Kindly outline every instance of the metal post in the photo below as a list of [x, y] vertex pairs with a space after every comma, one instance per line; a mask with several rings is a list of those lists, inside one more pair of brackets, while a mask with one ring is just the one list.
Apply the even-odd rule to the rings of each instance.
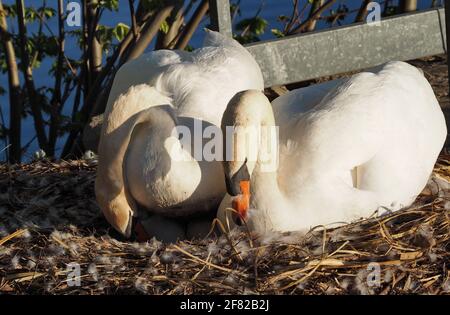
[[229, 0], [209, 0], [209, 9], [212, 28], [213, 30], [218, 31], [222, 34], [227, 36], [232, 37], [232, 27], [230, 9], [230, 5]]

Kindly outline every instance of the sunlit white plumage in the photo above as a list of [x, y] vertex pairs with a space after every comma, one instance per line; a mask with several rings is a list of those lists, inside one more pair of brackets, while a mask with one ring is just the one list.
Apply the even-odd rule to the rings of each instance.
[[[249, 167], [251, 188], [250, 210], [248, 222], [251, 227], [260, 232], [271, 230], [282, 231], [307, 230], [315, 226], [366, 218], [381, 206], [394, 210], [410, 205], [425, 186], [447, 135], [444, 117], [431, 87], [420, 70], [404, 62], [390, 62], [371, 71], [358, 74], [346, 79], [340, 79], [292, 91], [274, 100], [272, 104], [258, 91], [249, 91], [238, 94], [230, 103], [224, 114], [222, 125], [260, 125], [262, 120], [266, 124], [279, 126], [279, 167], [276, 171], [262, 172], [260, 160]], [[221, 220], [233, 223], [225, 209], [231, 203], [228, 195], [221, 204], [218, 215]], [[243, 162], [225, 162], [230, 177], [241, 167]], [[265, 142], [263, 138], [259, 144], [260, 153]], [[257, 111], [262, 114], [253, 116], [248, 114]]]
[[202, 122], [204, 128], [211, 125], [219, 127], [223, 112], [228, 102], [236, 92], [248, 89], [263, 90], [263, 79], [258, 66], [249, 53], [238, 43], [215, 32], [207, 32], [204, 47], [191, 52], [160, 50], [145, 55], [122, 66], [116, 75], [109, 98], [99, 146], [99, 166], [96, 181], [96, 194], [98, 202], [106, 218], [115, 229], [127, 236], [131, 233], [131, 216], [136, 215], [137, 205], [159, 214], [178, 216], [198, 211], [205, 211], [217, 206], [225, 191], [222, 168], [219, 161], [208, 162], [184, 159], [180, 161], [173, 156], [192, 156], [191, 148], [183, 147], [178, 143], [178, 150], [172, 151], [179, 141], [173, 132], [175, 126], [187, 126], [191, 131], [194, 139], [194, 123]]

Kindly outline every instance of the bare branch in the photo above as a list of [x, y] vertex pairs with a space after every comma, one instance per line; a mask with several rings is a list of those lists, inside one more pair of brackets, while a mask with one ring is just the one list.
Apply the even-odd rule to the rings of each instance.
[[20, 97], [20, 84], [15, 52], [11, 36], [8, 32], [8, 29], [6, 17], [6, 13], [3, 8], [2, 1], [0, 0], [0, 36], [4, 49], [6, 58], [8, 77], [9, 90], [10, 110], [9, 140], [10, 146], [8, 158], [11, 163], [16, 163], [21, 161], [21, 123], [22, 103]]
[[300, 32], [305, 31], [306, 27], [313, 21], [317, 19], [322, 13], [334, 4], [336, 0], [328, 0], [327, 2], [320, 7], [305, 21], [291, 31], [290, 30], [289, 35], [300, 33]]
[[371, 0], [364, 0], [361, 6], [355, 19], [355, 23], [362, 22], [363, 22], [366, 17], [367, 13], [367, 8]]
[[[284, 33], [285, 33], [289, 30], [290, 30], [293, 25], [298, 18], [299, 13], [298, 12], [298, 8], [299, 0], [294, 0], [293, 3], [293, 7], [290, 19], [289, 18], [289, 22], [286, 23], [284, 27]], [[306, 5], [308, 2], [305, 3], [305, 4]]]
[[178, 40], [181, 34], [180, 30], [183, 26], [185, 14], [185, 9], [183, 8], [184, 0], [177, 0], [175, 7], [171, 14], [167, 19], [167, 23], [169, 26], [168, 32], [164, 33], [161, 29], [158, 33], [157, 39], [155, 47], [155, 50], [162, 49], [172, 49]]
[[89, 75], [90, 79], [90, 82], [94, 82], [98, 76], [101, 71], [102, 65], [102, 47], [97, 38], [96, 34], [98, 27], [98, 18], [100, 13], [98, 9], [94, 4], [96, 2], [93, 0], [88, 1], [87, 12], [88, 42], [89, 69], [90, 71]]
[[198, 26], [203, 18], [207, 12], [209, 8], [209, 1], [207, 0], [203, 0], [199, 5], [191, 18], [188, 23], [183, 30], [179, 40], [175, 46], [175, 49], [183, 49], [186, 47]]
[[141, 55], [150, 44], [157, 33], [162, 23], [167, 19], [174, 8], [174, 4], [173, 3], [166, 6], [159, 11], [153, 19], [151, 23], [145, 25], [142, 30], [141, 35], [139, 39], [136, 43], [127, 57], [127, 61], [135, 59]]
[[[318, 9], [323, 5], [324, 1], [325, 0], [315, 0], [311, 5], [310, 13], [309, 14], [308, 19], [311, 19], [310, 23], [305, 27], [305, 31], [309, 32], [314, 30], [316, 26], [317, 19], [319, 18], [321, 13], [320, 13], [316, 15], [315, 14]], [[312, 19], [311, 18], [314, 14], [316, 18]]]
[[402, 11], [403, 12], [407, 13], [408, 12], [412, 12], [417, 10], [417, 0], [400, 0], [400, 7]]
[[24, 0], [16, 0], [17, 10], [18, 10], [17, 15], [19, 30], [19, 34], [21, 54], [22, 60], [22, 70], [25, 80], [27, 90], [34, 120], [34, 124], [40, 148], [47, 152], [48, 152], [48, 147], [47, 136], [46, 138], [44, 123], [41, 112], [37, 97], [37, 93], [35, 87], [32, 70], [28, 54], [26, 50], [27, 42], [27, 33], [25, 23], [25, 17]]
[[132, 31], [135, 39], [137, 39], [138, 36], [137, 23], [135, 11], [134, 4], [134, 0], [129, 0], [130, 15], [132, 24]]
[[51, 103], [51, 116], [49, 136], [49, 142], [50, 150], [49, 154], [51, 157], [54, 153], [57, 137], [59, 126], [59, 117], [61, 112], [62, 106], [62, 101], [61, 88], [62, 84], [63, 68], [65, 60], [65, 41], [64, 18], [64, 7], [63, 0], [58, 0], [58, 55], [56, 71], [55, 76], [55, 81], [54, 94]]

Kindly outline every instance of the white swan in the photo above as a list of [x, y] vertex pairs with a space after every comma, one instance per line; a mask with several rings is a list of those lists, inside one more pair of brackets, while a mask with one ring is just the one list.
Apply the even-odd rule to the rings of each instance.
[[[172, 216], [181, 216], [216, 208], [225, 192], [222, 168], [219, 161], [197, 161], [192, 158], [191, 147], [183, 147], [173, 131], [176, 126], [185, 126], [194, 133], [193, 129], [201, 123], [203, 127], [214, 126], [219, 129], [221, 118], [228, 102], [237, 92], [248, 89], [263, 90], [263, 81], [260, 69], [247, 50], [235, 41], [210, 30], [205, 37], [204, 47], [191, 52], [160, 50], [147, 54], [122, 66], [116, 75], [108, 101], [99, 146], [99, 163], [95, 186], [97, 201], [109, 223], [118, 231], [128, 237], [132, 234], [132, 217], [137, 215], [137, 205], [154, 213]], [[196, 144], [199, 135], [193, 133], [192, 145]], [[204, 146], [205, 140], [199, 144]]]
[[[242, 127], [230, 141], [230, 147], [237, 146], [236, 153], [241, 158], [223, 163], [229, 195], [222, 202], [218, 212], [219, 219], [233, 227], [237, 217], [226, 210], [233, 199], [234, 205], [251, 228], [262, 233], [271, 230], [282, 231], [307, 230], [315, 226], [336, 223], [343, 223], [370, 216], [380, 205], [393, 210], [410, 205], [425, 186], [447, 135], [446, 125], [443, 114], [430, 85], [421, 71], [404, 62], [390, 62], [370, 72], [360, 73], [354, 76], [292, 91], [274, 100], [272, 106], [264, 95], [258, 91], [247, 91], [237, 94], [230, 102], [223, 116], [222, 129], [228, 126]], [[238, 152], [246, 149], [236, 139], [251, 127], [258, 127], [260, 139], [256, 144], [257, 157], [252, 160], [248, 155]], [[272, 152], [269, 147], [269, 133], [262, 133], [260, 127], [279, 126], [279, 149], [263, 163], [261, 157], [262, 153]], [[278, 159], [278, 169], [263, 167]], [[250, 196], [241, 189], [250, 180]]]

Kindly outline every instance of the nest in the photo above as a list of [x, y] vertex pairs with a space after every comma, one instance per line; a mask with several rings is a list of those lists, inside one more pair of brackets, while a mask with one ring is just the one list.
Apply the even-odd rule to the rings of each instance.
[[354, 223], [338, 228], [317, 227], [304, 236], [296, 233], [271, 234], [260, 238], [243, 229], [201, 240], [164, 244], [154, 239], [145, 243], [133, 243], [110, 237], [111, 230], [96, 206], [93, 189], [97, 161], [66, 161], [55, 163], [44, 160], [25, 165], [0, 166], [0, 293], [29, 294], [302, 294], [450, 294], [450, 272], [448, 268], [450, 245], [450, 192], [445, 186], [450, 175], [450, 155], [441, 155], [429, 184], [411, 207], [397, 212]]

